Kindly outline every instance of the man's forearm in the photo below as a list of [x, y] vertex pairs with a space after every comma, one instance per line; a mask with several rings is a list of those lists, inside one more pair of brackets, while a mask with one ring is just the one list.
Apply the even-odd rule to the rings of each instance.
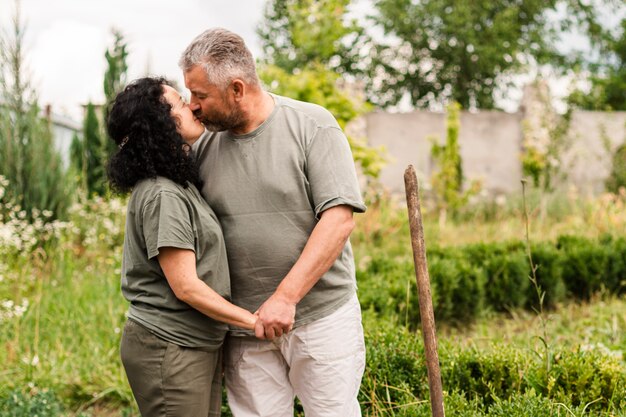
[[313, 230], [298, 260], [275, 291], [275, 295], [293, 304], [297, 304], [330, 268], [341, 253], [354, 227], [354, 222], [352, 214], [352, 208], [348, 206], [338, 206], [327, 210], [322, 215], [318, 223]]
[[299, 258], [292, 268], [279, 285], [276, 290], [257, 311], [259, 319], [255, 327], [256, 337], [272, 339], [290, 331], [294, 325], [296, 307], [298, 303], [330, 268], [342, 251], [349, 236], [354, 227], [354, 222], [352, 216], [352, 208], [348, 206], [336, 206], [325, 211], [312, 232]]

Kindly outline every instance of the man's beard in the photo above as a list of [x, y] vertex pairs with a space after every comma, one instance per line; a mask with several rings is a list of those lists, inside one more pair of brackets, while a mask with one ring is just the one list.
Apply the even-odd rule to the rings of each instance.
[[195, 113], [196, 117], [200, 120], [207, 130], [215, 132], [220, 132], [230, 130], [230, 131], [239, 129], [245, 126], [245, 118], [242, 112], [237, 109], [231, 108], [229, 113], [216, 113], [214, 112], [208, 116], [203, 114], [198, 109]]

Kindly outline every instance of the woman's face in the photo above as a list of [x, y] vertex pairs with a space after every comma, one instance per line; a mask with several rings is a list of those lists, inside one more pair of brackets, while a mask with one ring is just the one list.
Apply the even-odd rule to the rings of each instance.
[[164, 98], [172, 107], [171, 114], [175, 120], [178, 131], [186, 142], [190, 144], [194, 143], [204, 132], [204, 127], [194, 115], [187, 104], [176, 90], [170, 86], [164, 84]]

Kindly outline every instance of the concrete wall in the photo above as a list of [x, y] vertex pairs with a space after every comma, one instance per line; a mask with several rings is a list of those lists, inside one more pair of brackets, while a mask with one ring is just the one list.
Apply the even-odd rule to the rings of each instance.
[[[483, 188], [494, 194], [519, 192], [521, 188], [520, 181], [522, 177], [521, 158], [523, 135], [522, 129], [524, 113], [513, 114], [494, 111], [482, 111], [475, 113], [461, 112], [459, 140], [466, 179], [478, 179], [482, 181]], [[382, 184], [394, 193], [404, 193], [403, 173], [408, 164], [413, 164], [422, 180], [428, 180], [435, 168], [430, 156], [431, 143], [428, 137], [437, 136], [442, 143], [445, 139], [445, 114], [425, 111], [416, 111], [409, 113], [396, 113], [374, 112], [365, 116], [365, 133], [372, 146], [385, 145], [392, 159], [382, 171], [380, 179]], [[626, 112], [611, 113], [576, 111], [572, 114], [566, 149], [562, 154], [563, 169], [567, 175], [565, 182], [576, 186], [581, 191], [597, 193], [602, 191], [605, 178], [610, 174], [612, 152], [626, 140]]]
[[609, 176], [612, 168], [612, 160], [613, 154], [618, 147], [626, 142], [626, 112], [615, 112], [611, 113], [584, 111], [573, 111], [568, 137], [567, 149], [562, 156], [563, 169], [568, 175], [564, 182], [575, 185], [582, 193], [598, 194], [603, 191], [605, 179]]

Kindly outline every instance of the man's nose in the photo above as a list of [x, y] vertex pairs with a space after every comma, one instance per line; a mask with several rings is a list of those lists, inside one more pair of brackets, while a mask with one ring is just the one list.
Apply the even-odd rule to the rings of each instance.
[[192, 97], [190, 100], [189, 105], [189, 109], [190, 107], [191, 111], [194, 111], [200, 108], [200, 106], [196, 99]]

